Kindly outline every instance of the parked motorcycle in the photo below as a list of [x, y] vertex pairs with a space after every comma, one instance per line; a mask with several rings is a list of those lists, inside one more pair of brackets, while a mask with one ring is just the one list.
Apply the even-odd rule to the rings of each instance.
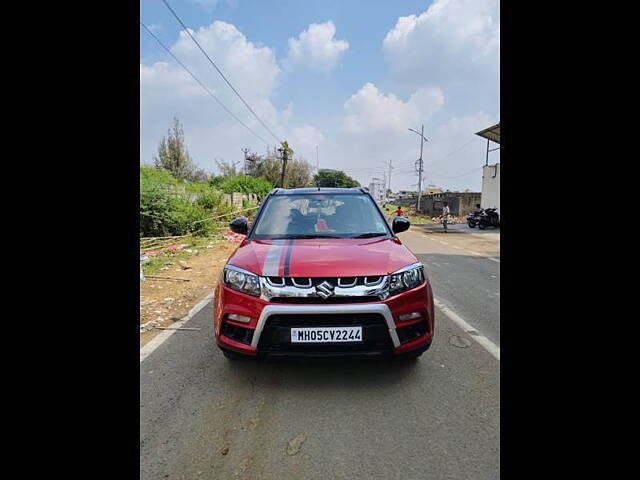
[[479, 216], [478, 227], [482, 230], [486, 229], [488, 226], [499, 227], [500, 223], [499, 215], [496, 208], [486, 208]]
[[480, 214], [481, 214], [483, 210], [480, 210], [480, 212], [474, 212], [467, 215], [466, 218], [468, 225], [470, 228], [474, 228], [478, 225], [480, 218]]

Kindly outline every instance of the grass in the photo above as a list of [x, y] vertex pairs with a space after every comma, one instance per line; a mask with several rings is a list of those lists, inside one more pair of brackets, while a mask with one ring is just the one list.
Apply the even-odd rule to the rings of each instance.
[[[170, 267], [179, 263], [180, 260], [185, 261], [201, 253], [208, 251], [207, 246], [212, 244], [214, 249], [218, 246], [226, 244], [227, 241], [216, 234], [204, 237], [189, 237], [177, 239], [176, 242], [168, 243], [165, 245], [189, 245], [180, 250], [168, 250], [154, 256], [149, 256], [149, 260], [142, 264], [145, 275], [163, 274], [162, 267]], [[145, 251], [152, 250], [159, 250], [163, 247], [144, 248]], [[188, 253], [186, 250], [192, 250]]]

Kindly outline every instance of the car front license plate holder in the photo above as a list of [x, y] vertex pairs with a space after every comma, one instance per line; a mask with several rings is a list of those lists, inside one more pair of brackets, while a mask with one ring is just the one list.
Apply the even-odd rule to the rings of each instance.
[[291, 343], [343, 343], [347, 342], [356, 343], [362, 343], [362, 326], [346, 326], [344, 327], [292, 327], [290, 337]]

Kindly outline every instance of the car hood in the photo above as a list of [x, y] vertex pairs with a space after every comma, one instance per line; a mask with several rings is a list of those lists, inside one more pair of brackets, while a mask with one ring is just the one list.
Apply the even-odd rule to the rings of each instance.
[[416, 262], [416, 258], [398, 238], [382, 239], [326, 239], [244, 240], [228, 261], [229, 264], [242, 268], [258, 275], [294, 277], [322, 277], [371, 276], [387, 274]]

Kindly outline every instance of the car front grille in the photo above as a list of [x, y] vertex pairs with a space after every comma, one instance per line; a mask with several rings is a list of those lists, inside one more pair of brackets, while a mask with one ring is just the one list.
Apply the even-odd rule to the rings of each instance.
[[[385, 319], [381, 314], [350, 314], [274, 315], [268, 318], [263, 329], [258, 346], [258, 352], [262, 355], [319, 355], [350, 354], [373, 355], [383, 355], [392, 353], [393, 346]], [[348, 342], [332, 343], [309, 343], [291, 344], [290, 339], [290, 327], [330, 327], [348, 326], [362, 326], [363, 341], [359, 343]]]

